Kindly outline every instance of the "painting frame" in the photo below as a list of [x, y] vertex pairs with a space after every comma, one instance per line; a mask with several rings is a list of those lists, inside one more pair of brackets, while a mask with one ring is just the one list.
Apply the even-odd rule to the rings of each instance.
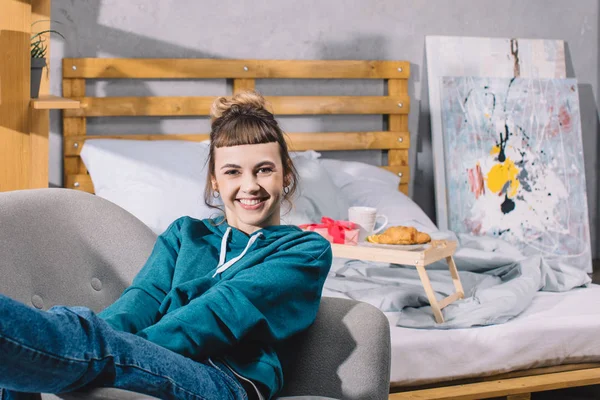
[[436, 217], [437, 227], [442, 230], [447, 230], [449, 225], [448, 214], [448, 202], [445, 183], [446, 179], [441, 113], [440, 86], [442, 76], [470, 76], [510, 78], [515, 77], [548, 78], [566, 78], [566, 67], [564, 42], [560, 40], [497, 38], [449, 36], [426, 36], [426, 48], [429, 103], [431, 130]]
[[551, 265], [565, 264], [590, 272], [592, 268], [591, 246], [578, 87], [576, 79], [502, 78], [466, 77], [441, 77], [440, 90], [448, 204], [449, 228], [453, 232], [501, 238], [514, 245], [525, 255], [538, 255]]

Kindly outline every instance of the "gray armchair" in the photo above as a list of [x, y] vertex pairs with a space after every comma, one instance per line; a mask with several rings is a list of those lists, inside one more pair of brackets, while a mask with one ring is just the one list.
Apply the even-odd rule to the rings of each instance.
[[[145, 225], [123, 209], [103, 199], [86, 193], [65, 189], [40, 189], [0, 193], [0, 292], [31, 306], [45, 310], [57, 304], [86, 306], [97, 312], [115, 300], [129, 284], [150, 253], [156, 237]], [[388, 399], [389, 386], [390, 350], [389, 324], [382, 312], [367, 304], [343, 299], [323, 298], [316, 322], [306, 331], [290, 340], [290, 353], [283, 355], [285, 386], [281, 395], [292, 398], [315, 399], [323, 397], [345, 399]], [[110, 399], [144, 399], [148, 396], [116, 389], [97, 389], [90, 392], [61, 395], [61, 398]], [[44, 399], [57, 398], [52, 395], [43, 395]]]

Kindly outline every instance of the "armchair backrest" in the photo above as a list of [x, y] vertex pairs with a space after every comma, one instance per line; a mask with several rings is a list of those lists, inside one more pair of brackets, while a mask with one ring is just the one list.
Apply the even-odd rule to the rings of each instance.
[[0, 193], [0, 285], [0, 292], [31, 306], [46, 310], [56, 304], [84, 306], [98, 312], [114, 301], [130, 283], [151, 252], [156, 235], [135, 217], [116, 205], [94, 195], [67, 189], [42, 189]]

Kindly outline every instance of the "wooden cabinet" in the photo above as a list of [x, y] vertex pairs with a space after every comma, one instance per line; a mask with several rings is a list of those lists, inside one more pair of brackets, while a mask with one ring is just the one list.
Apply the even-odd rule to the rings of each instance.
[[[51, 0], [2, 0], [2, 12], [0, 12], [0, 191], [4, 191], [48, 187], [48, 159], [49, 109], [78, 107], [79, 103], [49, 95], [49, 78], [48, 69], [44, 70], [40, 90], [40, 99], [30, 100], [30, 38], [33, 21], [50, 20]], [[49, 38], [46, 38], [48, 44], [47, 63], [50, 59]]]

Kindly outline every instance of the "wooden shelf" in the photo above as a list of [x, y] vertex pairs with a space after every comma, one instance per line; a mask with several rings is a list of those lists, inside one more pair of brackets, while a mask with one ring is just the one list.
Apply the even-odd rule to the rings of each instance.
[[31, 107], [34, 109], [75, 109], [80, 108], [80, 102], [78, 101], [60, 97], [51, 95], [42, 95], [36, 99], [31, 99]]

